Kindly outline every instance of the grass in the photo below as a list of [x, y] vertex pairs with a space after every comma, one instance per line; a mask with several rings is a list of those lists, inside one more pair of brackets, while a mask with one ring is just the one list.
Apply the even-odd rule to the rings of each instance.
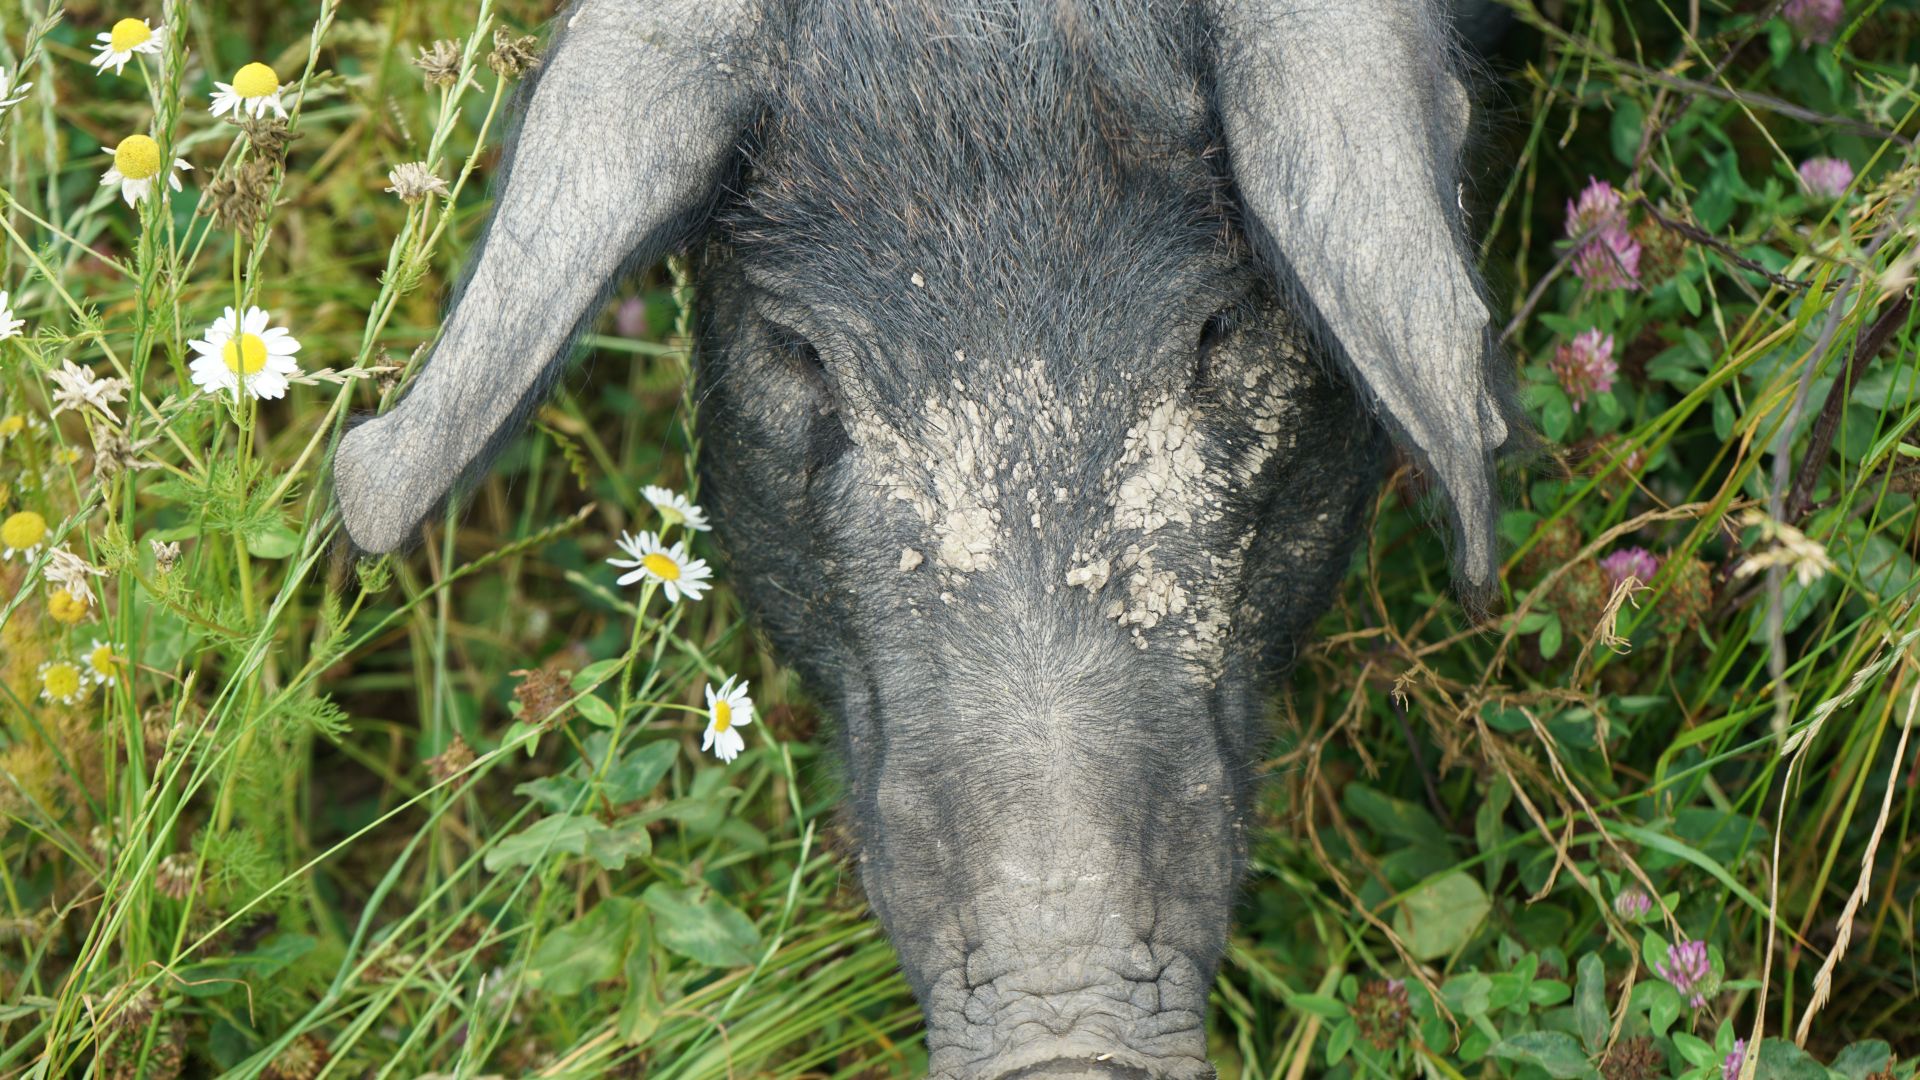
[[[627, 282], [577, 371], [461, 514], [406, 560], [342, 561], [322, 480], [327, 451], [347, 417], [389, 402], [437, 330], [443, 296], [480, 224], [513, 82], [488, 67], [496, 27], [535, 28], [549, 11], [523, 0], [361, 0], [333, 5], [174, 5], [141, 11], [18, 0], [0, 23], [0, 67], [35, 86], [0, 118], [0, 285], [25, 329], [1, 344], [0, 448], [0, 522], [29, 511], [89, 567], [90, 606], [55, 596], [45, 552], [0, 564], [0, 1076], [907, 1076], [924, 1067], [916, 1010], [845, 861], [818, 715], [752, 636], [724, 586], [695, 605], [612, 584], [611, 537], [655, 523], [639, 486], [691, 484], [684, 280], [667, 266]], [[1913, 316], [1917, 8], [1908, 0], [1856, 5], [1828, 43], [1806, 43], [1776, 5], [1562, 2], [1516, 8], [1517, 25], [1493, 60], [1495, 121], [1473, 196], [1541, 452], [1511, 472], [1505, 612], [1476, 627], [1448, 600], [1445, 553], [1415, 508], [1420, 481], [1402, 471], [1382, 488], [1368, 545], [1283, 700], [1245, 902], [1214, 997], [1213, 1048], [1223, 1076], [1717, 1076], [1741, 1037], [1760, 1076], [1912, 1076], [1920, 1044], [1914, 555], [1920, 467]], [[239, 406], [193, 391], [189, 344], [230, 304], [262, 306], [301, 340], [304, 375], [280, 400]], [[1562, 209], [1593, 177], [1609, 182], [1640, 253], [1637, 288], [1596, 287]], [[210, 83], [257, 59], [291, 83], [292, 143], [208, 117]], [[185, 189], [129, 207], [99, 181], [110, 147], [141, 131], [194, 165]], [[761, 715], [731, 767], [698, 753], [703, 685], [750, 677]], [[126, 14], [170, 27], [166, 50], [96, 78], [87, 43]], [[98, 639], [116, 677], [67, 705], [44, 695], [43, 664], [85, 660]], [[52, 415], [63, 360], [129, 384], [123, 400]], [[1613, 338], [1611, 388], [1582, 395], [1572, 343], [1590, 329]], [[384, 191], [390, 168], [425, 160], [450, 190], [410, 204]], [[1806, 191], [1796, 167], [1816, 155], [1845, 159], [1857, 176], [1838, 199]], [[408, 61], [437, 38], [458, 41], [459, 77], [434, 86]]]

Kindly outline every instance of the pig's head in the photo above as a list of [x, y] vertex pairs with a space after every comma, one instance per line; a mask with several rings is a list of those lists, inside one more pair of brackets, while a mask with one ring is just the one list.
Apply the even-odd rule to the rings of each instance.
[[431, 362], [401, 406], [347, 435], [336, 464], [347, 532], [363, 549], [393, 549], [505, 435], [562, 364], [568, 339], [622, 266], [696, 240], [704, 489], [739, 587], [785, 656], [840, 719], [862, 879], [926, 1011], [932, 1072], [943, 1077], [1207, 1076], [1203, 1014], [1235, 897], [1265, 696], [1345, 567], [1389, 432], [1420, 459], [1451, 498], [1462, 589], [1481, 594], [1493, 584], [1491, 458], [1506, 436], [1488, 381], [1487, 317], [1461, 254], [1454, 173], [1466, 104], [1446, 64], [1444, 26], [1417, 0], [1375, 3], [1368, 12], [1298, 11], [1254, 0], [1213, 3], [819, 3], [581, 0], [533, 93], [487, 240]]

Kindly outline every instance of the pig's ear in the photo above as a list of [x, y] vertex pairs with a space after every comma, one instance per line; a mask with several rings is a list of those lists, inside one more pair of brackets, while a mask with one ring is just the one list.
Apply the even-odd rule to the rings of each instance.
[[406, 397], [393, 411], [349, 430], [336, 451], [333, 473], [337, 501], [348, 536], [362, 551], [393, 551], [512, 435], [563, 368], [573, 335], [623, 267], [654, 260], [687, 238], [707, 214], [753, 104], [742, 47], [756, 32], [752, 0], [578, 0], [558, 20], [557, 37], [530, 92], [480, 252], [452, 307], [432, 356]]
[[1358, 0], [1300, 4], [1290, 0], [1215, 0], [1217, 44], [1215, 74], [1221, 116], [1249, 233], [1282, 278], [1304, 293], [1361, 383], [1377, 414], [1441, 484], [1456, 514], [1455, 570], [1463, 594], [1485, 600], [1495, 587], [1496, 561], [1493, 461], [1508, 432], [1489, 377], [1498, 352], [1460, 233], [1457, 174], [1469, 102], [1451, 67], [1450, 28], [1431, 0]]

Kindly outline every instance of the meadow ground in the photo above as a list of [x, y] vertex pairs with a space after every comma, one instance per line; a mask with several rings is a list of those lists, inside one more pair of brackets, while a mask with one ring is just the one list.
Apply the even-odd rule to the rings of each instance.
[[[0, 1076], [908, 1076], [924, 1065], [915, 1008], [847, 867], [819, 716], [756, 642], [724, 583], [697, 604], [615, 584], [614, 538], [661, 524], [641, 486], [691, 487], [684, 294], [670, 266], [626, 282], [587, 343], [590, 352], [462, 514], [404, 560], [340, 560], [321, 467], [346, 417], [388, 403], [417, 363], [478, 227], [519, 67], [548, 7], [528, 0], [155, 4], [5, 0], [0, 12], [0, 649]], [[1276, 735], [1243, 909], [1214, 993], [1213, 1048], [1223, 1076], [1809, 1077], [1912, 1077], [1920, 1047], [1920, 753], [1914, 588], [1920, 446], [1914, 315], [1920, 9], [1910, 0], [1523, 1], [1481, 87], [1492, 118], [1469, 194], [1540, 450], [1510, 471], [1504, 611], [1477, 627], [1448, 599], [1445, 552], [1414, 506], [1420, 480], [1401, 470], [1381, 490], [1368, 543], [1274, 713]], [[759, 712], [731, 766], [701, 753], [705, 685], [747, 677]], [[228, 305], [261, 307], [301, 345], [281, 399], [199, 389], [282, 372], [280, 336], [250, 323], [237, 349], [208, 336]], [[216, 79], [262, 120], [210, 116]], [[155, 182], [172, 156], [192, 165], [178, 194]]]

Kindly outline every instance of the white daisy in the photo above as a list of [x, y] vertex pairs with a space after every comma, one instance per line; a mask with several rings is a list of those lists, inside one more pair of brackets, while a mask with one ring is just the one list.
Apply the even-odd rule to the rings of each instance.
[[684, 542], [677, 542], [669, 548], [662, 544], [657, 534], [649, 531], [635, 536], [623, 533], [617, 545], [630, 559], [610, 558], [606, 560], [613, 566], [632, 569], [617, 580], [619, 585], [628, 585], [646, 578], [660, 582], [669, 602], [677, 602], [683, 594], [689, 601], [698, 601], [710, 586], [711, 569], [704, 560], [690, 558]]
[[0, 340], [18, 336], [25, 324], [23, 320], [14, 318], [14, 314], [10, 306], [10, 297], [8, 292], [0, 290]]
[[[129, 135], [117, 148], [105, 148], [113, 157], [113, 165], [102, 175], [101, 186], [120, 184], [124, 201], [130, 206], [147, 197], [161, 171], [161, 156], [157, 142], [145, 134]], [[183, 188], [177, 172], [169, 172], [168, 181], [175, 192]], [[192, 166], [183, 159], [175, 157], [173, 165], [175, 170], [191, 170]]]
[[736, 676], [727, 678], [717, 692], [710, 683], [704, 688], [709, 720], [700, 749], [704, 752], [710, 750], [723, 762], [731, 762], [745, 749], [744, 740], [737, 729], [752, 723], [754, 716], [754, 704], [748, 693], [748, 682], [742, 681], [735, 685]]
[[643, 495], [659, 514], [667, 525], [678, 525], [694, 531], [710, 531], [710, 525], [704, 512], [699, 506], [692, 504], [685, 496], [664, 487], [650, 485], [643, 488]]
[[49, 533], [46, 519], [35, 511], [18, 511], [0, 522], [0, 559], [10, 560], [17, 554], [22, 555], [25, 561], [30, 562], [36, 558]]
[[204, 340], [189, 341], [189, 345], [198, 355], [190, 364], [191, 381], [209, 393], [243, 389], [254, 398], [279, 398], [285, 395], [289, 377], [301, 370], [292, 358], [302, 346], [284, 327], [269, 327], [269, 312], [250, 306], [236, 328], [235, 309], [227, 307], [224, 315], [209, 327]]
[[274, 69], [264, 63], [252, 62], [240, 68], [234, 76], [232, 83], [215, 82], [216, 92], [212, 97], [211, 114], [217, 118], [231, 113], [237, 121], [240, 113], [244, 112], [257, 119], [263, 117], [270, 108], [282, 120], [288, 116], [281, 96], [287, 87], [281, 85]]
[[90, 63], [104, 73], [110, 66], [118, 76], [135, 53], [158, 54], [163, 50], [167, 27], [152, 28], [146, 19], [125, 18], [116, 22], [110, 30], [97, 35], [94, 47], [97, 54]]
[[42, 662], [38, 670], [38, 676], [41, 686], [40, 696], [51, 702], [68, 705], [76, 704], [86, 696], [87, 684], [84, 673], [79, 666], [68, 660]]
[[114, 685], [123, 662], [122, 658], [115, 653], [111, 645], [95, 637], [84, 656], [85, 673], [97, 686], [110, 687]]

